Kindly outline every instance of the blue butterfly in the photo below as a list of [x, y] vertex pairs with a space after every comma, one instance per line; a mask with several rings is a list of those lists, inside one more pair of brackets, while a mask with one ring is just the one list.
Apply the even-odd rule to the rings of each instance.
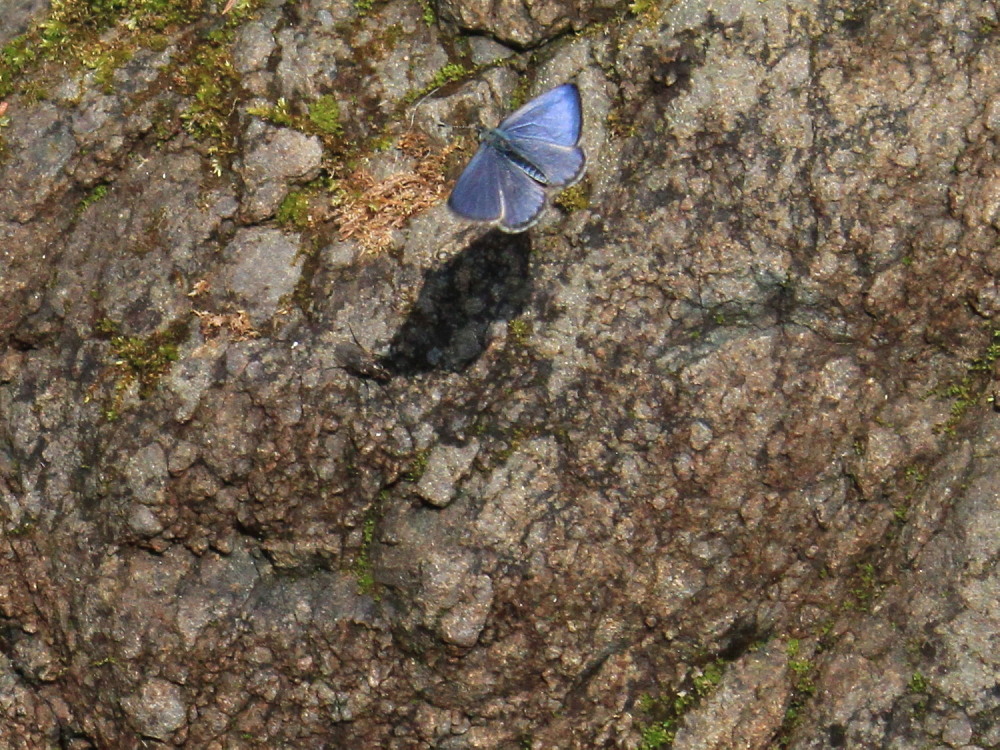
[[579, 180], [584, 171], [585, 155], [578, 145], [582, 123], [582, 111], [579, 90], [575, 84], [567, 82], [533, 99], [512, 114], [496, 128], [480, 130], [480, 147], [458, 180], [448, 200], [448, 207], [458, 215], [471, 220], [492, 223], [504, 232], [515, 233], [525, 231], [537, 221], [545, 203], [545, 187], [568, 186]]

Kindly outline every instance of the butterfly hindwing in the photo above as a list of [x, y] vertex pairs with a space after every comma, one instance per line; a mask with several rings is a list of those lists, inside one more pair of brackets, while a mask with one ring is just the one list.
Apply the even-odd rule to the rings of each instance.
[[500, 229], [511, 232], [523, 231], [533, 223], [544, 205], [544, 192], [541, 185], [516, 166], [505, 156], [488, 144], [482, 144], [458, 180], [447, 202], [451, 210], [467, 219], [486, 222], [497, 223]]
[[537, 139], [508, 135], [508, 142], [521, 158], [529, 162], [543, 175], [545, 184], [552, 186], [568, 186], [574, 184], [583, 174], [586, 159], [581, 149], [575, 146], [565, 146]]
[[545, 204], [545, 193], [542, 185], [508, 159], [501, 157], [499, 174], [503, 207], [503, 216], [497, 227], [504, 231], [514, 233], [524, 231], [536, 222]]

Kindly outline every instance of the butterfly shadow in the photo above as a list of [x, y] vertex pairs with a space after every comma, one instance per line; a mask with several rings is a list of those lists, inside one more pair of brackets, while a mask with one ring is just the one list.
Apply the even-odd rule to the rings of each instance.
[[527, 233], [513, 235], [493, 229], [475, 241], [441, 267], [425, 272], [423, 285], [418, 298], [406, 319], [391, 341], [389, 353], [380, 363], [391, 373], [404, 376], [437, 370], [456, 372], [462, 370], [477, 359], [486, 347], [489, 328], [496, 321], [511, 320], [520, 314], [531, 297], [531, 282], [529, 272], [530, 240]]

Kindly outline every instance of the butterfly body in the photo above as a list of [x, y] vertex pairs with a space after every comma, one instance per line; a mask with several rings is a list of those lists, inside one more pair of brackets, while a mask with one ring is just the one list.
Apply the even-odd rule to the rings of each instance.
[[480, 130], [480, 147], [458, 180], [448, 201], [450, 209], [464, 218], [490, 223], [507, 232], [522, 232], [536, 222], [545, 204], [545, 188], [572, 185], [582, 176], [586, 161], [583, 151], [577, 146], [582, 126], [582, 111], [579, 92], [575, 84], [563, 84], [533, 99], [509, 116], [496, 128]]
[[519, 151], [515, 143], [500, 129], [484, 129], [480, 136], [480, 141], [496, 150], [508, 159], [533, 179], [540, 183], [547, 185], [552, 184], [542, 170], [530, 161], [530, 159]]

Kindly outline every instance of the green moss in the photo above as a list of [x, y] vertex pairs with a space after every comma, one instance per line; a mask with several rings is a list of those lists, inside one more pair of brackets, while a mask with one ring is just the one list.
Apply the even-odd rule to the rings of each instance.
[[294, 119], [290, 111], [289, 105], [285, 97], [280, 97], [274, 105], [259, 107], [247, 107], [247, 113], [251, 115], [259, 117], [264, 120], [273, 124], [284, 127], [293, 127]]
[[[6, 142], [1, 133], [0, 134], [0, 163], [4, 160], [5, 156], [9, 155], [9, 147]], [[0, 113], [0, 129], [8, 127], [11, 121], [9, 116]]]
[[108, 190], [108, 186], [105, 182], [97, 185], [89, 191], [87, 195], [82, 198], [78, 207], [78, 211], [82, 213], [89, 206], [101, 200], [107, 195]]
[[372, 137], [368, 144], [368, 148], [373, 152], [383, 152], [389, 150], [395, 143], [395, 139], [390, 133], [381, 133]]
[[306, 192], [298, 191], [291, 191], [285, 197], [278, 209], [276, 216], [277, 223], [282, 227], [303, 230], [310, 226], [309, 201], [309, 196]]
[[370, 556], [379, 513], [374, 507], [369, 510], [362, 528], [362, 541], [361, 546], [355, 558], [353, 569], [358, 588], [358, 594], [371, 595], [375, 588], [375, 581]]
[[840, 20], [843, 26], [850, 31], [856, 31], [864, 27], [868, 22], [872, 14], [878, 6], [875, 0], [856, 0], [852, 3], [848, 3], [841, 13]]
[[310, 122], [320, 133], [340, 137], [343, 133], [343, 128], [340, 119], [340, 109], [336, 97], [332, 95], [324, 95], [308, 105], [308, 117]]
[[556, 206], [568, 213], [584, 209], [589, 206], [590, 191], [588, 184], [581, 182], [562, 191], [556, 196], [553, 202]]
[[725, 664], [720, 661], [713, 661], [704, 667], [700, 674], [695, 675], [692, 680], [696, 694], [701, 697], [711, 694], [722, 680]]
[[692, 670], [685, 679], [683, 688], [675, 693], [655, 698], [647, 694], [639, 697], [638, 707], [643, 713], [651, 715], [653, 720], [640, 728], [642, 739], [639, 750], [655, 750], [668, 747], [673, 743], [678, 729], [685, 714], [702, 700], [713, 693], [723, 678], [727, 663], [719, 658], [709, 662], [699, 669]]
[[[129, 60], [137, 49], [165, 49], [171, 42], [177, 28], [191, 23], [210, 10], [191, 0], [54, 0], [48, 15], [0, 49], [0, 100], [16, 92], [25, 102], [43, 98], [47, 89], [82, 67], [93, 70], [95, 80], [104, 91], [112, 89], [115, 71]], [[235, 103], [237, 77], [229, 58], [229, 48], [235, 27], [249, 15], [260, 0], [251, 0], [225, 17], [225, 21], [181, 49], [167, 73], [176, 89], [193, 100], [180, 117], [182, 127], [196, 139], [205, 143], [216, 175], [222, 172], [221, 155], [232, 151], [232, 137], [227, 124]], [[154, 125], [158, 137], [164, 139], [174, 136], [176, 126], [160, 121]], [[28, 79], [34, 70], [42, 73]], [[60, 64], [42, 67], [52, 61]]]
[[474, 72], [457, 63], [449, 63], [444, 66], [435, 73], [429, 83], [425, 86], [418, 90], [409, 92], [403, 100], [407, 103], [411, 103], [440, 87], [450, 82], [459, 80], [469, 75]]
[[953, 399], [950, 410], [951, 415], [945, 423], [936, 429], [940, 432], [952, 433], [968, 411], [982, 400], [985, 400], [985, 390], [990, 378], [994, 364], [1000, 357], [1000, 329], [993, 329], [991, 335], [990, 342], [982, 354], [969, 362], [964, 376], [958, 381], [938, 391], [937, 395], [946, 398]]
[[146, 398], [153, 392], [160, 377], [167, 373], [179, 356], [178, 345], [187, 337], [188, 327], [184, 321], [178, 321], [146, 337], [121, 335], [120, 324], [104, 316], [95, 323], [94, 331], [97, 336], [108, 341], [112, 364], [111, 370], [116, 376], [111, 396], [102, 408], [102, 414], [107, 421], [115, 421], [120, 418], [125, 397], [131, 385], [137, 383], [140, 398]]
[[8, 538], [15, 537], [23, 537], [31, 535], [37, 529], [35, 522], [31, 520], [21, 522], [20, 524], [6, 531], [5, 534]]
[[493, 457], [497, 463], [501, 463], [505, 462], [516, 452], [521, 448], [525, 440], [536, 436], [540, 433], [538, 428], [517, 424], [512, 427], [506, 437], [506, 446], [496, 451]]
[[[788, 662], [789, 668], [791, 671], [801, 679], [810, 675], [814, 668], [814, 666], [811, 661], [802, 659], [793, 659]], [[812, 693], [812, 688], [808, 692]]]
[[38, 49], [26, 33], [10, 41], [0, 49], [0, 99], [12, 94], [15, 80], [27, 70], [35, 61], [38, 55]]
[[789, 738], [800, 720], [807, 703], [816, 690], [815, 681], [815, 663], [809, 659], [798, 658], [801, 645], [798, 639], [793, 638], [788, 641], [786, 652], [789, 658], [788, 665], [792, 690], [790, 700], [780, 729], [774, 741], [775, 748], [782, 748], [787, 747]]
[[130, 60], [133, 53], [132, 49], [125, 47], [110, 46], [102, 44], [95, 44], [80, 54], [80, 61], [83, 66], [94, 71], [96, 81], [103, 93], [108, 94], [112, 93], [112, 86], [115, 72]]
[[149, 338], [117, 336], [111, 339], [112, 352], [116, 357], [116, 364], [123, 366], [129, 371], [137, 376], [144, 385], [151, 386], [157, 379], [168, 371], [171, 364], [179, 358], [176, 344], [160, 341], [154, 337]]
[[660, 16], [660, 10], [658, 0], [634, 0], [628, 5], [628, 10], [631, 15], [649, 22], [654, 20]]
[[676, 733], [677, 728], [675, 722], [658, 722], [642, 728], [640, 750], [655, 750], [666, 747], [673, 743]]
[[521, 347], [525, 346], [533, 331], [533, 327], [530, 321], [521, 318], [517, 318], [508, 322], [508, 339], [514, 346]]
[[915, 493], [919, 485], [927, 480], [926, 469], [918, 465], [910, 465], [904, 471], [904, 475], [907, 481], [902, 486], [899, 497], [893, 508], [893, 519], [897, 528], [907, 522], [910, 509], [912, 505]]
[[[0, 51], [0, 100], [15, 92], [24, 94], [24, 87], [18, 89], [17, 82], [31, 70], [46, 61], [58, 61], [70, 66], [83, 64], [97, 71], [99, 83], [109, 83], [112, 71], [121, 65], [144, 40], [147, 35], [193, 21], [199, 13], [197, 6], [187, 0], [53, 0], [47, 16], [39, 20], [26, 32], [7, 43]], [[104, 41], [105, 33], [113, 27], [121, 31], [112, 41]]]
[[520, 76], [511, 94], [507, 104], [509, 112], [516, 109], [525, 103], [528, 99], [533, 81], [529, 76]]
[[870, 612], [874, 604], [881, 595], [884, 587], [878, 580], [876, 569], [872, 563], [864, 563], [859, 566], [856, 579], [857, 583], [849, 590], [853, 598], [844, 604], [845, 609], [866, 612]]
[[812, 675], [815, 665], [807, 659], [793, 659], [788, 662], [788, 668], [796, 675], [795, 685], [795, 689], [806, 695], [812, 695], [816, 690], [812, 680]]
[[381, 35], [381, 42], [386, 53], [390, 52], [395, 49], [399, 41], [403, 38], [406, 33], [402, 25], [397, 23], [387, 27]]
[[307, 104], [305, 115], [297, 115], [288, 101], [281, 97], [274, 105], [247, 107], [247, 113], [265, 120], [277, 126], [293, 128], [300, 131], [317, 134], [321, 136], [341, 138], [343, 134], [343, 128], [340, 117], [340, 108], [336, 97], [332, 95], [325, 95]]
[[182, 67], [176, 80], [181, 91], [192, 98], [192, 102], [181, 115], [182, 126], [193, 138], [208, 143], [209, 154], [224, 154], [233, 152], [233, 137], [229, 127], [229, 117], [234, 108], [238, 78], [232, 62], [229, 44], [208, 44], [199, 48], [190, 62]]
[[422, 11], [422, 19], [427, 26], [434, 26], [437, 21], [433, 6], [429, 0], [419, 0]]
[[118, 334], [120, 330], [119, 324], [113, 320], [107, 317], [101, 317], [94, 325], [94, 332], [99, 336], [103, 338], [107, 338]]
[[919, 671], [915, 671], [911, 677], [908, 687], [911, 693], [927, 693], [929, 686], [929, 684], [925, 676]]
[[[131, 382], [138, 382], [140, 397], [145, 398], [153, 392], [159, 379], [170, 370], [171, 366], [179, 357], [178, 346], [187, 336], [187, 325], [179, 322], [145, 337], [115, 334], [110, 337], [110, 351], [113, 358], [113, 364], [120, 374], [118, 386], [119, 392]], [[117, 402], [111, 409], [117, 412], [118, 406]], [[108, 330], [108, 325], [104, 324], [104, 329]]]
[[606, 128], [613, 138], [632, 139], [637, 135], [638, 131], [637, 119], [633, 118], [627, 118], [624, 113], [620, 108], [612, 108], [609, 112], [606, 118]]
[[416, 483], [423, 475], [427, 467], [429, 455], [429, 451], [424, 450], [417, 453], [412, 460], [410, 465], [404, 474], [404, 480]]

